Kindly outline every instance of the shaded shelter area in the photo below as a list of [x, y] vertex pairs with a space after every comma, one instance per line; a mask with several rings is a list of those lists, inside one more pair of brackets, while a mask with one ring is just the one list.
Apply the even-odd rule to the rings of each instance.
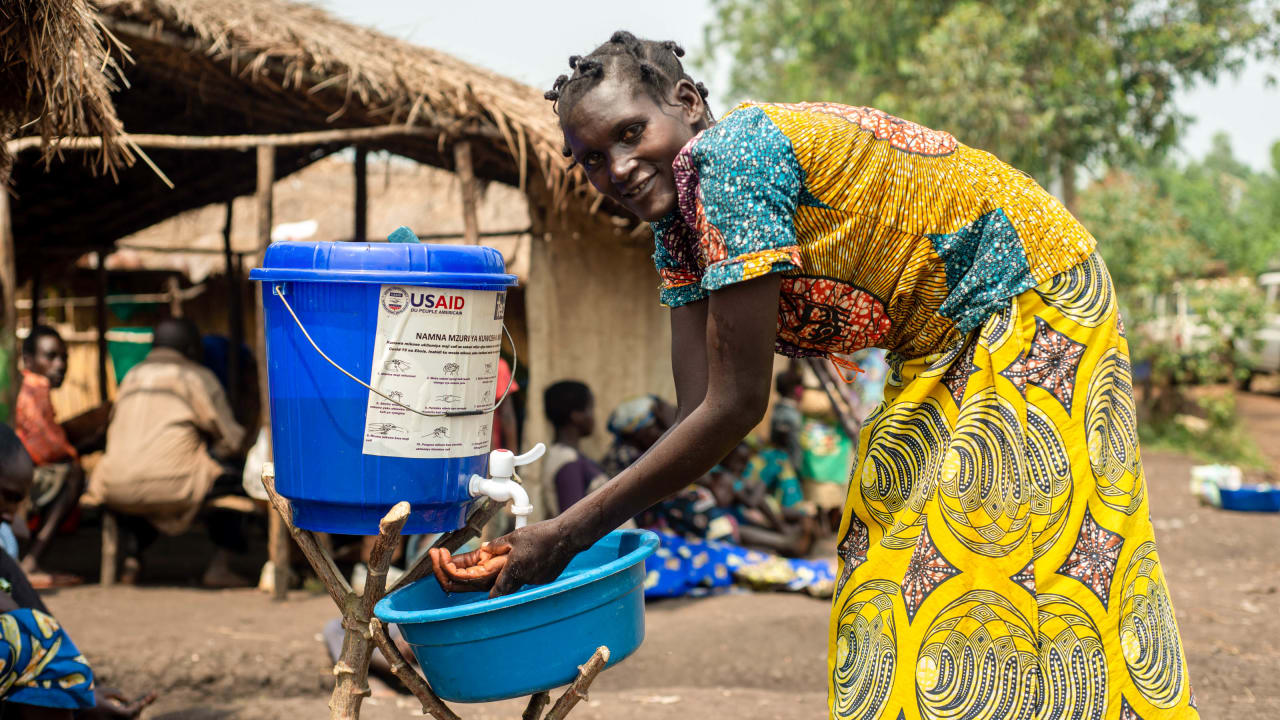
[[[478, 243], [484, 231], [513, 229], [480, 227], [475, 207], [483, 183], [499, 183], [519, 189], [527, 198], [528, 266], [522, 304], [528, 351], [520, 360], [528, 365], [526, 444], [549, 439], [541, 408], [542, 388], [562, 378], [582, 379], [596, 389], [598, 403], [606, 411], [626, 397], [652, 391], [672, 398], [666, 314], [656, 303], [651, 232], [596, 193], [563, 154], [558, 123], [542, 92], [432, 50], [418, 47], [338, 20], [313, 7], [281, 0], [98, 0], [94, 19], [120, 44], [113, 51], [122, 71], [113, 107], [128, 134], [117, 138], [73, 128], [58, 143], [60, 157], [46, 164], [39, 149], [50, 145], [38, 135], [8, 140], [6, 148], [16, 159], [12, 176], [14, 195], [10, 215], [19, 284], [29, 284], [42, 305], [41, 279], [88, 257], [98, 280], [97, 325], [100, 393], [108, 394], [105, 360], [108, 265], [120, 239], [192, 210], [253, 194], [258, 242], [253, 252], [232, 252], [229, 233], [226, 248], [229, 306], [254, 296], [243, 276], [271, 240], [274, 182], [339, 151], [354, 153], [352, 197], [330, 199], [352, 205], [350, 232], [337, 237], [362, 241], [368, 234], [367, 156], [382, 151], [457, 173], [462, 242]], [[121, 148], [108, 169], [84, 163], [86, 153], [99, 158], [107, 146]], [[221, 302], [207, 292], [191, 302]], [[251, 322], [243, 339], [256, 345]], [[598, 436], [591, 450], [603, 451], [604, 439]]]

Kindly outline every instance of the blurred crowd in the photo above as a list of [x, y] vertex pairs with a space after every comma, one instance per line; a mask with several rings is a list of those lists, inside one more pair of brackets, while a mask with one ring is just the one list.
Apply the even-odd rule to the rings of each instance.
[[[803, 590], [818, 595], [829, 593], [834, 574], [831, 547], [840, 521], [857, 442], [839, 416], [829, 394], [838, 391], [856, 418], [863, 418], [880, 402], [886, 367], [881, 351], [866, 351], [853, 358], [860, 370], [845, 387], [823, 386], [806, 364], [795, 363], [775, 376], [774, 398], [764, 424], [710, 471], [680, 492], [633, 518], [634, 525], [658, 532], [663, 546], [648, 563], [647, 596], [660, 597], [705, 593], [739, 584]], [[583, 453], [581, 440], [596, 432], [595, 397], [586, 383], [565, 379], [546, 388], [543, 407], [556, 435], [542, 468], [544, 502], [554, 516], [638, 460], [675, 423], [677, 408], [659, 396], [647, 395], [626, 400], [611, 411], [605, 425], [612, 439], [608, 450], [598, 462]]]

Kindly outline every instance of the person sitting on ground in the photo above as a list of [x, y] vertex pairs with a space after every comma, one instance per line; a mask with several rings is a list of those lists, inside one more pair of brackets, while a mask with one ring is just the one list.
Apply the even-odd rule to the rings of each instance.
[[661, 437], [674, 421], [675, 408], [654, 394], [630, 398], [618, 405], [610, 415], [606, 427], [615, 439], [600, 465], [612, 477], [631, 465]]
[[[47, 573], [39, 569], [39, 561], [58, 529], [79, 500], [84, 484], [79, 453], [62, 425], [57, 423], [50, 392], [63, 384], [68, 366], [67, 346], [57, 331], [47, 326], [39, 325], [33, 328], [22, 344], [22, 381], [15, 407], [15, 430], [36, 466], [30, 504], [43, 516], [43, 521], [21, 564], [36, 587], [47, 588], [78, 584], [79, 579], [72, 575]], [[27, 531], [25, 516], [20, 512], [15, 532], [21, 535]]]
[[791, 426], [783, 423], [771, 423], [769, 438], [749, 460], [743, 476], [755, 479], [762, 483], [766, 491], [784, 510], [797, 509], [805, 502], [803, 487], [789, 451], [794, 437]]
[[581, 453], [579, 446], [580, 440], [591, 435], [595, 427], [594, 398], [588, 386], [576, 380], [564, 380], [551, 385], [544, 391], [544, 413], [554, 429], [554, 441], [549, 449], [543, 466], [544, 477], [548, 478], [544, 492], [548, 515], [554, 516], [571, 506], [608, 478], [599, 465]]
[[808, 554], [814, 539], [814, 523], [812, 517], [799, 507], [788, 513], [770, 494], [767, 486], [761, 479], [746, 472], [754, 456], [750, 447], [746, 442], [739, 444], [709, 475], [710, 485], [720, 507], [729, 510], [735, 520], [737, 541], [745, 546], [768, 551], [789, 557], [799, 557]]
[[[0, 549], [0, 646], [11, 651], [0, 671], [0, 716], [26, 719], [81, 718], [134, 718], [156, 698], [153, 692], [132, 701], [125, 700], [118, 691], [95, 687], [93, 671], [84, 657], [47, 608], [18, 563], [6, 552]], [[31, 457], [10, 426], [0, 424], [0, 519], [10, 523], [33, 486], [34, 467]]]
[[[226, 395], [216, 377], [199, 363], [201, 347], [199, 330], [189, 320], [167, 319], [155, 327], [153, 348], [142, 362], [130, 370], [119, 387], [114, 413], [108, 429], [106, 453], [91, 475], [85, 503], [102, 504], [122, 514], [121, 525], [127, 532], [122, 582], [136, 582], [141, 552], [157, 538], [157, 531], [173, 536], [186, 531], [207, 497], [243, 493], [239, 469], [224, 464], [226, 459], [240, 453], [245, 431], [234, 419]], [[230, 555], [248, 552], [240, 515], [232, 511], [211, 510], [207, 520], [210, 537], [217, 549], [201, 580], [208, 587], [244, 586], [248, 582], [234, 574], [229, 567]]]

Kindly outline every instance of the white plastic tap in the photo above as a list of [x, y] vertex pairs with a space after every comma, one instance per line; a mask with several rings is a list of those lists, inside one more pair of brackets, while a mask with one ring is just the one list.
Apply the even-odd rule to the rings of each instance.
[[488, 478], [473, 474], [469, 483], [469, 492], [474, 497], [486, 496], [499, 503], [511, 502], [510, 510], [515, 517], [515, 528], [519, 529], [525, 526], [529, 515], [533, 509], [528, 493], [514, 478], [516, 467], [527, 465], [538, 460], [546, 451], [545, 444], [537, 443], [530, 451], [518, 456], [505, 449], [494, 450], [490, 453]]

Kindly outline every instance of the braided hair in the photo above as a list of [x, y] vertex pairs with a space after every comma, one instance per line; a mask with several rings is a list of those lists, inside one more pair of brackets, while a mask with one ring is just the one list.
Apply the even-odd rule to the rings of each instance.
[[[680, 59], [686, 52], [674, 41], [656, 41], [639, 39], [628, 31], [617, 31], [603, 44], [586, 56], [573, 55], [568, 59], [572, 74], [558, 76], [550, 89], [543, 96], [554, 104], [555, 110], [562, 122], [576, 102], [608, 76], [633, 83], [644, 90], [658, 104], [670, 104], [667, 98], [680, 80], [686, 80], [694, 85], [704, 102], [709, 94], [705, 85], [692, 79], [685, 71]], [[708, 122], [713, 120], [708, 107], [705, 114]], [[567, 157], [571, 154], [567, 146], [562, 150]]]

